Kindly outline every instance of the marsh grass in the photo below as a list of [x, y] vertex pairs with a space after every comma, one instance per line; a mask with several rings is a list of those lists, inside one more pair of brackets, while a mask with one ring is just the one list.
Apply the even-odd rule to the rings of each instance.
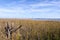
[[0, 40], [7, 40], [4, 29], [5, 25], [6, 27], [6, 22], [9, 22], [10, 25], [12, 23], [13, 24], [13, 28], [15, 28], [19, 26], [17, 25], [22, 25], [21, 29], [18, 30], [12, 34], [12, 40], [60, 40], [60, 22], [58, 21], [41, 21], [27, 20], [16, 20], [10, 19], [12, 20], [8, 19], [10, 20], [4, 19], [0, 19]]

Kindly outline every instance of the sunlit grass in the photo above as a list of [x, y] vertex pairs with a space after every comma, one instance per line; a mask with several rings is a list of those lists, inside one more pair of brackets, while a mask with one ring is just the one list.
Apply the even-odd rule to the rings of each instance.
[[18, 25], [22, 25], [21, 29], [18, 30], [12, 34], [12, 36], [13, 40], [60, 40], [60, 22], [58, 21], [41, 21], [27, 20], [2, 20], [1, 18], [0, 23], [0, 33], [1, 37], [0, 35], [0, 40], [6, 40], [6, 36], [4, 32], [4, 27], [6, 26], [6, 22], [9, 22], [10, 25], [12, 23], [14, 28], [18, 27]]

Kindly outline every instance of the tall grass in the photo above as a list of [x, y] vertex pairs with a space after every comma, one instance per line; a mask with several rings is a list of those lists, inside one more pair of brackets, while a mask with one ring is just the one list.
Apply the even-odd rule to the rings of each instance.
[[[8, 21], [9, 23], [10, 24], [12, 23], [13, 24], [13, 28], [15, 28], [19, 26], [17, 25], [22, 25], [21, 29], [18, 30], [12, 34], [12, 38], [14, 38], [11, 40], [60, 40], [60, 22], [58, 21], [39, 21], [29, 20], [0, 20], [0, 40], [7, 40], [4, 29], [5, 25], [6, 27], [6, 22]], [[10, 25], [10, 26], [11, 26], [12, 25]]]

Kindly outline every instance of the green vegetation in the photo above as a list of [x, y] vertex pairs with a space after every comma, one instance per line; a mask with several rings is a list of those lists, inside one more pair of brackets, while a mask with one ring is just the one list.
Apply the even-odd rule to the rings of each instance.
[[[6, 27], [6, 22], [8, 22], [13, 25], [13, 28], [15, 28], [19, 26], [20, 25], [22, 25], [21, 29], [17, 30], [16, 32], [12, 34], [12, 38], [14, 38], [11, 40], [60, 40], [60, 22], [58, 21], [41, 21], [27, 20], [16, 20], [10, 19], [12, 20], [8, 19], [3, 19], [5, 20], [1, 19], [0, 20], [0, 40], [7, 40], [4, 30], [5, 25]], [[10, 26], [11, 26], [11, 25], [10, 24]]]

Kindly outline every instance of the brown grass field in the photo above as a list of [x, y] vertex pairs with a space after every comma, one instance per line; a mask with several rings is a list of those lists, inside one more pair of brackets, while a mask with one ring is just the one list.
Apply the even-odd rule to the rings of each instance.
[[12, 34], [12, 40], [60, 40], [60, 21], [43, 21], [41, 20], [39, 21], [27, 19], [28, 20], [20, 19], [0, 19], [0, 40], [7, 40], [7, 39], [4, 28], [5, 28], [7, 22], [8, 22], [10, 27], [12, 23], [12, 27], [15, 28], [16, 28], [20, 25], [22, 25], [22, 27]]

